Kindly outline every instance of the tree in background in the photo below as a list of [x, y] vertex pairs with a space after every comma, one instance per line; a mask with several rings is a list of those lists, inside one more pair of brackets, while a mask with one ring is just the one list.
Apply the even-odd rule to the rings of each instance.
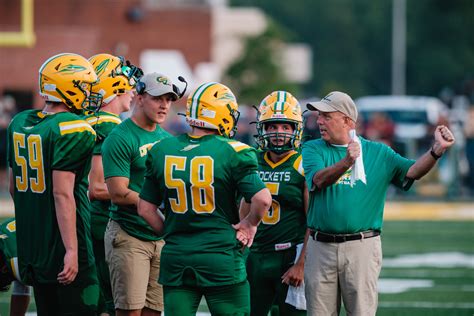
[[[231, 0], [232, 5], [241, 6], [257, 6], [281, 25], [291, 31], [296, 41], [309, 43], [313, 50], [313, 80], [303, 88], [308, 95], [323, 95], [332, 90], [347, 90], [355, 97], [368, 94], [391, 94], [391, 51], [392, 1], [352, 0], [295, 0], [291, 1], [273, 0]], [[462, 89], [461, 84], [474, 79], [474, 37], [472, 33], [474, 26], [474, 0], [417, 0], [407, 2], [407, 94], [430, 95], [438, 95], [443, 87], [450, 87], [458, 92]]]
[[258, 105], [260, 101], [267, 95], [273, 91], [278, 90], [285, 90], [297, 95], [298, 89], [297, 85], [288, 82], [284, 77], [281, 69], [278, 63], [280, 48], [287, 33], [279, 29], [277, 25], [270, 21], [265, 32], [257, 36], [247, 38], [244, 45], [244, 51], [241, 57], [228, 68], [224, 81], [225, 83], [229, 84], [238, 96], [239, 103], [250, 105]]

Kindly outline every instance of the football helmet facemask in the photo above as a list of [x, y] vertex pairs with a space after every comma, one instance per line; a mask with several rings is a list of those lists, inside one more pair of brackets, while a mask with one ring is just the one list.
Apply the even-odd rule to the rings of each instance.
[[[300, 146], [303, 129], [303, 123], [301, 107], [297, 99], [287, 91], [274, 91], [263, 99], [258, 108], [257, 115], [257, 135], [255, 135], [256, 141], [259, 146], [262, 150], [274, 152], [278, 154], [296, 149]], [[293, 133], [273, 132], [267, 132], [268, 123], [287, 123], [293, 126]], [[276, 142], [272, 142], [271, 139], [284, 139], [281, 145], [276, 144]]]
[[115, 56], [103, 53], [92, 56], [89, 61], [93, 66], [96, 73], [99, 79], [97, 83], [92, 86], [92, 92], [102, 95], [104, 104], [109, 104], [115, 97], [133, 89], [139, 80], [143, 75], [143, 71], [138, 67], [133, 65], [128, 61], [127, 61], [121, 56]]
[[78, 113], [85, 109], [93, 108], [102, 101], [101, 95], [91, 92], [91, 86], [97, 82], [98, 78], [90, 62], [80, 55], [71, 53], [62, 53], [54, 56], [45, 61], [39, 70], [39, 94], [48, 102], [62, 102], [73, 111]]
[[240, 114], [238, 110], [238, 105], [235, 97], [231, 90], [226, 86], [222, 84], [214, 82], [210, 82], [201, 85], [188, 97], [186, 111], [186, 120], [189, 125], [201, 128], [213, 129], [218, 131], [219, 135], [229, 138], [233, 138], [236, 132], [238, 119]]

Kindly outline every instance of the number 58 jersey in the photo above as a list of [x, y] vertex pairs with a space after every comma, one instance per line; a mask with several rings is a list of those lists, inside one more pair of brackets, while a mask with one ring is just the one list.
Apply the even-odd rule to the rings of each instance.
[[163, 200], [165, 208], [165, 245], [162, 251], [160, 274], [160, 284], [174, 286], [188, 285], [197, 286], [211, 286], [235, 284], [244, 281], [246, 277], [244, 259], [234, 230], [231, 225], [240, 222], [236, 197], [239, 192], [248, 202], [255, 193], [266, 187], [257, 176], [256, 150], [245, 144], [215, 135], [208, 135], [197, 138], [185, 134], [162, 140], [148, 152], [146, 178], [139, 197], [158, 206]]
[[95, 133], [91, 126], [77, 115], [67, 112], [62, 112], [54, 114], [45, 114], [38, 110], [27, 110], [15, 116], [8, 129], [8, 163], [13, 175], [14, 199], [17, 235], [19, 269], [22, 280], [29, 284], [35, 279], [38, 283], [57, 282], [57, 274], [62, 270], [63, 260], [65, 252], [58, 226], [53, 191], [54, 182], [52, 178], [53, 170], [75, 172], [74, 195], [76, 206], [76, 221], [78, 244], [79, 266], [79, 276], [82, 269], [94, 264], [90, 234], [90, 217], [89, 202], [87, 196], [87, 177], [90, 167], [90, 162], [95, 141]]

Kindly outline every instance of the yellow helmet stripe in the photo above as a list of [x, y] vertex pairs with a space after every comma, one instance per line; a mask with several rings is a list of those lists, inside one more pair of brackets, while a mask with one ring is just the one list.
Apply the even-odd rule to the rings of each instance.
[[213, 82], [209, 82], [209, 83], [201, 85], [195, 92], [192, 98], [192, 102], [190, 108], [190, 114], [191, 118], [197, 119], [198, 117], [198, 113], [199, 101], [201, 97], [207, 89], [208, 88], [217, 83]]
[[38, 77], [39, 85], [40, 89], [42, 85], [41, 78], [42, 80], [41, 75], [43, 70], [46, 66], [48, 63], [57, 58], [64, 55], [69, 55], [72, 53], [61, 53], [56, 55], [55, 55], [46, 60], [42, 65], [39, 70], [39, 79]]

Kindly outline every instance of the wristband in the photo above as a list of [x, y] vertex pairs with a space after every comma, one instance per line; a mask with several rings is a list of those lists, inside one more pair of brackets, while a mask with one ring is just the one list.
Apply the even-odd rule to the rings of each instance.
[[431, 156], [436, 160], [439, 160], [437, 159], [441, 158], [442, 155], [438, 155], [434, 152], [433, 147], [432, 147], [430, 151]]

